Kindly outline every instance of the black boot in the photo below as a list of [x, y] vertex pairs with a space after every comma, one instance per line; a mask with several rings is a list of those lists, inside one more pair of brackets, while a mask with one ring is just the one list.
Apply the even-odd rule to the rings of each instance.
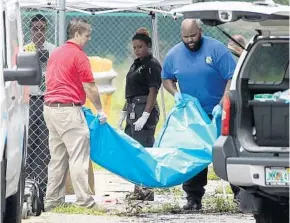
[[202, 209], [202, 206], [201, 199], [187, 198], [188, 202], [187, 200], [187, 205], [186, 203], [183, 207], [184, 210], [198, 210]]

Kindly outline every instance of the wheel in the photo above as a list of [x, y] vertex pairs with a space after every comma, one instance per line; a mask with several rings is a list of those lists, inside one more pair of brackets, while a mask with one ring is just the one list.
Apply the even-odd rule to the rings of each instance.
[[13, 195], [6, 199], [6, 205], [4, 219], [4, 223], [21, 223], [22, 211], [22, 199], [24, 192], [24, 179], [23, 167], [20, 176], [17, 193]]
[[39, 216], [41, 214], [42, 208], [42, 204], [40, 200], [37, 196], [34, 196], [33, 200], [32, 209], [32, 210], [35, 215], [35, 216]]
[[266, 214], [260, 214], [254, 215], [254, 217], [256, 221], [256, 223], [289, 223], [289, 221], [288, 217], [284, 216], [270, 215], [270, 213]]
[[283, 205], [274, 201], [272, 201], [266, 200], [268, 201], [264, 201], [264, 206], [263, 204], [262, 212], [258, 214], [255, 214], [254, 217], [256, 221], [256, 223], [289, 223], [289, 205]]
[[23, 199], [25, 184], [25, 176], [26, 178], [25, 171], [25, 161], [26, 157], [25, 153], [26, 149], [26, 141], [24, 136], [23, 151], [23, 153], [21, 169], [18, 186], [18, 188], [17, 192], [13, 195], [7, 198], [6, 200], [5, 215], [4, 213], [3, 223], [21, 223], [22, 215], [22, 209]]
[[22, 212], [22, 219], [27, 219], [28, 215], [28, 206], [27, 202], [25, 202], [23, 203]]

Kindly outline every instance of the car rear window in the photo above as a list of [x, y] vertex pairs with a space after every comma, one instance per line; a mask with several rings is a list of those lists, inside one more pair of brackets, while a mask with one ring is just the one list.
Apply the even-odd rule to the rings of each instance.
[[249, 62], [249, 83], [256, 84], [280, 84], [285, 76], [289, 63], [289, 43], [263, 43], [258, 46], [253, 53]]

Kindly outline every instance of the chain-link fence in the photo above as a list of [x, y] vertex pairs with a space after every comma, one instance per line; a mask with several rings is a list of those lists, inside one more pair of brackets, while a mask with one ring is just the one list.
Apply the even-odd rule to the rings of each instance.
[[48, 131], [43, 116], [43, 93], [45, 89], [45, 76], [47, 61], [51, 52], [56, 46], [57, 35], [56, 31], [57, 23], [58, 25], [56, 14], [54, 10], [22, 9], [22, 25], [24, 40], [24, 51], [39, 51], [40, 55], [40, 60], [42, 67], [43, 73], [40, 86], [30, 86], [29, 115], [28, 147], [27, 154], [27, 162], [26, 173], [28, 178], [33, 179], [37, 179], [43, 192], [45, 193], [47, 182], [47, 167], [50, 157], [48, 147]]
[[[73, 17], [81, 17], [89, 21], [92, 26], [92, 38], [85, 49], [88, 56], [95, 56], [104, 57], [112, 60], [114, 69], [118, 74], [115, 84], [117, 88], [113, 98], [111, 108], [115, 113], [111, 111], [112, 117], [108, 117], [113, 126], [116, 122], [115, 114], [120, 111], [124, 101], [124, 96], [125, 76], [134, 58], [133, 52], [131, 44], [131, 39], [137, 29], [141, 27], [146, 27], [152, 34], [151, 16], [145, 13], [123, 12], [98, 15], [89, 15], [77, 12], [66, 12], [66, 25]], [[48, 132], [46, 128], [42, 113], [43, 107], [43, 98], [42, 93], [44, 89], [44, 81], [38, 88], [31, 88], [30, 107], [29, 143], [28, 147], [27, 172], [29, 178], [37, 178], [43, 185], [43, 190], [46, 186], [47, 176], [47, 165], [49, 161], [48, 140]], [[34, 9], [22, 9], [22, 21], [25, 50], [39, 50], [42, 55], [43, 69], [45, 73], [47, 59], [50, 53], [58, 41], [58, 15], [56, 10], [42, 9]], [[180, 27], [182, 19], [173, 20], [170, 16], [165, 17], [162, 15], [158, 14], [157, 19], [160, 56], [161, 62], [169, 50], [176, 44], [181, 41], [180, 31]], [[226, 44], [229, 39], [215, 27], [203, 26], [203, 34], [217, 39]], [[248, 40], [255, 31], [249, 32], [243, 32], [241, 27], [232, 27], [225, 30], [231, 34], [243, 34]], [[33, 25], [30, 20], [40, 13], [45, 19], [45, 28], [42, 27], [43, 23], [35, 21]], [[158, 126], [162, 125], [161, 121]], [[33, 44], [37, 42], [41, 44]], [[45, 41], [42, 37], [45, 36]], [[287, 0], [281, 0], [286, 2]]]

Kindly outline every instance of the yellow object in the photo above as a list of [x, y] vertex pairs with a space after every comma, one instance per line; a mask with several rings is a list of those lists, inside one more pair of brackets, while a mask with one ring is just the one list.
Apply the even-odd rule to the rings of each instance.
[[[112, 61], [108, 59], [99, 57], [97, 56], [90, 56], [92, 57], [88, 57], [90, 62], [92, 72], [94, 73], [94, 77], [96, 81], [97, 83], [98, 81], [98, 77], [97, 79], [98, 73], [104, 72], [108, 72], [112, 71]], [[112, 94], [110, 93], [101, 93], [101, 99], [103, 107], [103, 110], [106, 114], [109, 119], [110, 114], [111, 102]], [[97, 112], [92, 102], [87, 98], [84, 106], [90, 109], [95, 115]], [[102, 80], [98, 83], [100, 83], [104, 84], [103, 80]], [[104, 75], [104, 73], [101, 74]]]
[[[105, 95], [101, 95], [101, 99], [103, 107], [103, 110], [109, 119], [110, 113], [111, 103], [111, 99], [112, 95], [110, 94], [103, 94]], [[86, 102], [84, 106], [87, 108], [92, 109], [90, 110], [94, 113], [92, 114], [97, 114], [97, 111], [90, 99], [89, 100], [87, 97]]]
[[24, 45], [24, 51], [29, 52], [35, 52], [36, 50], [36, 48], [35, 44], [31, 43], [29, 45], [28, 43], [25, 47]]
[[89, 59], [92, 71], [93, 72], [101, 72], [110, 71], [112, 68], [112, 61], [108, 59], [99, 57], [97, 56], [91, 56], [93, 57], [88, 57]]

